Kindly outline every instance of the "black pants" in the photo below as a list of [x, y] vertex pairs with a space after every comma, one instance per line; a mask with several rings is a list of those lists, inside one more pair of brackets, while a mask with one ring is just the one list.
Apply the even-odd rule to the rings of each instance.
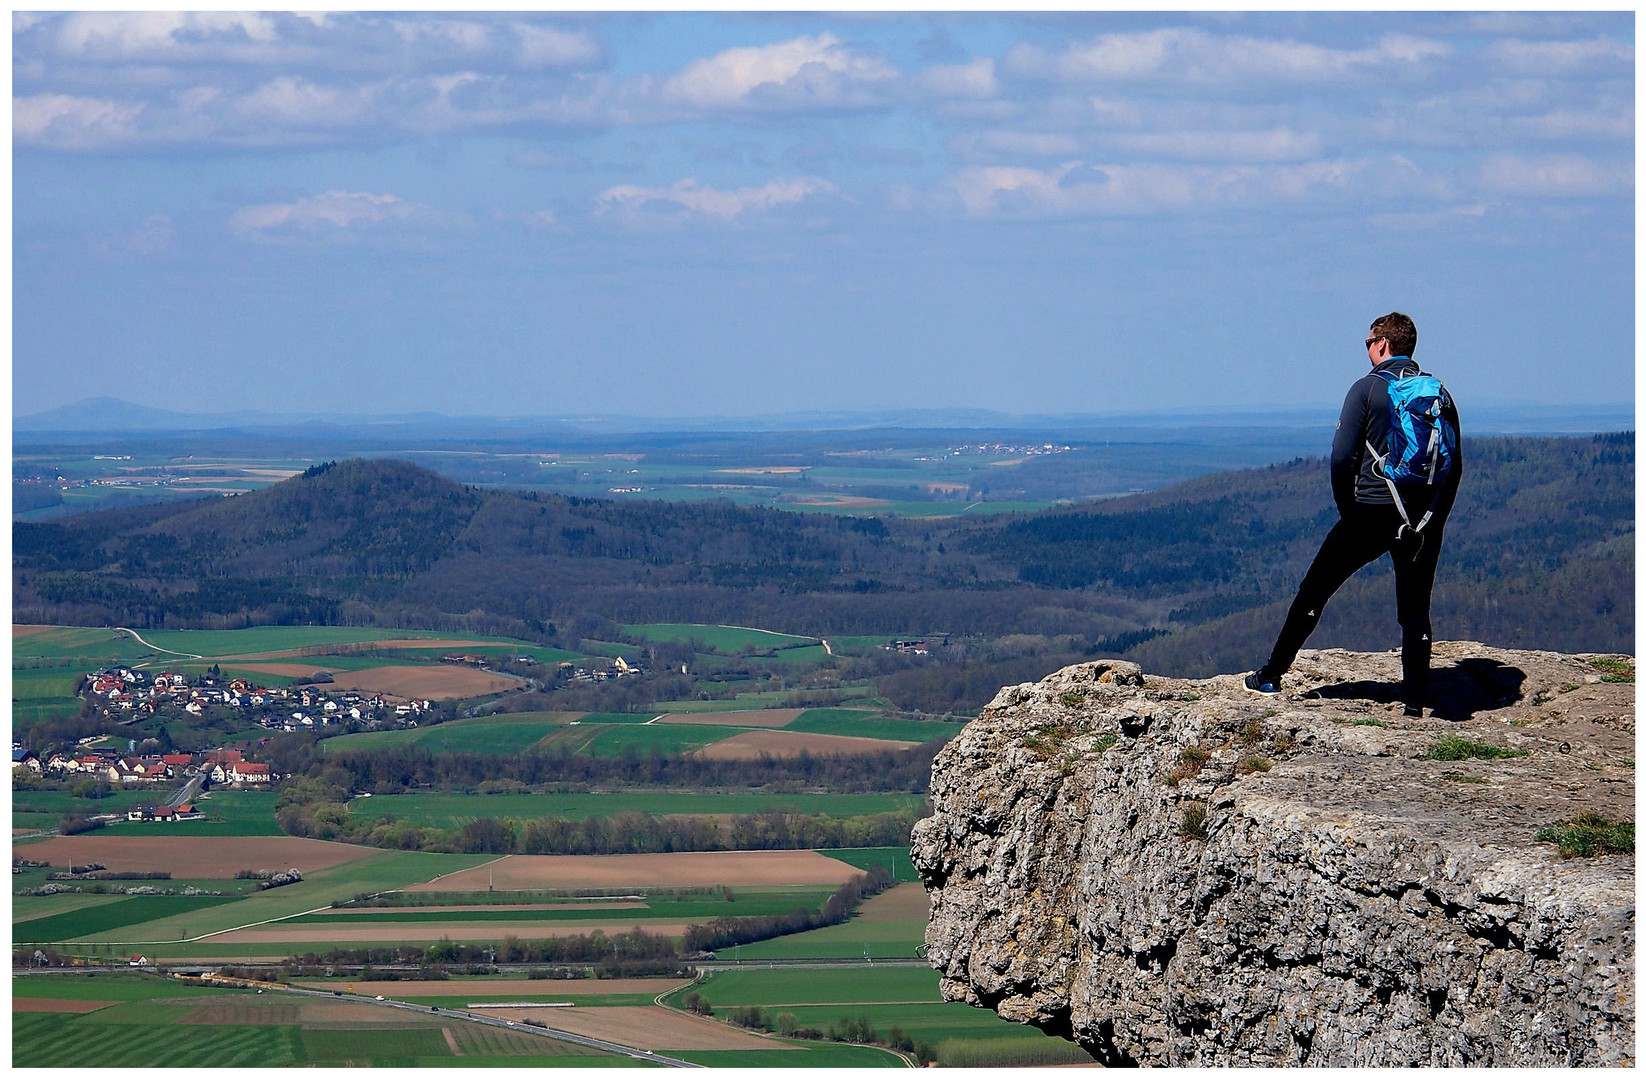
[[1406, 533], [1395, 539], [1402, 520], [1394, 506], [1356, 504], [1354, 511], [1339, 520], [1329, 532], [1303, 580], [1269, 658], [1259, 674], [1276, 680], [1289, 669], [1303, 645], [1318, 624], [1325, 604], [1350, 576], [1385, 553], [1391, 554], [1395, 578], [1398, 621], [1402, 629], [1402, 696], [1407, 705], [1421, 707], [1426, 703], [1431, 647], [1430, 603], [1435, 570], [1442, 543], [1442, 523], [1432, 521], [1420, 535]]

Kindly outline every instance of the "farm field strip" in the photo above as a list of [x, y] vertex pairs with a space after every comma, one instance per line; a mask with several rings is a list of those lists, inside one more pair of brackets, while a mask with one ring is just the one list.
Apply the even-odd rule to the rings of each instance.
[[366, 849], [372, 856], [318, 870], [298, 883], [252, 894], [235, 903], [193, 913], [186, 917], [173, 917], [129, 926], [119, 930], [93, 936], [92, 940], [136, 942], [146, 944], [200, 940], [235, 929], [262, 925], [307, 912], [327, 910], [332, 901], [360, 893], [387, 891], [426, 881], [443, 870], [472, 867], [484, 861], [484, 856], [399, 852]]
[[773, 728], [783, 728], [800, 716], [803, 710], [797, 709], [769, 709], [765, 710], [739, 710], [727, 712], [669, 712], [663, 714], [654, 722], [668, 724]]
[[708, 744], [699, 752], [706, 758], [717, 760], [754, 760], [765, 754], [777, 757], [799, 755], [802, 751], [814, 754], [847, 754], [906, 749], [919, 745], [913, 741], [809, 733], [778, 729], [755, 729], [741, 731]]
[[404, 924], [459, 921], [525, 923], [600, 919], [608, 921], [627, 918], [652, 919], [694, 919], [709, 920], [725, 916], [755, 916], [787, 913], [797, 908], [819, 909], [832, 892], [825, 890], [801, 892], [764, 892], [743, 890], [730, 901], [719, 897], [692, 900], [656, 897], [637, 903], [602, 903], [595, 901], [578, 904], [515, 906], [495, 905], [459, 907], [361, 908], [330, 909], [291, 917], [284, 925], [391, 923]]
[[842, 817], [920, 809], [925, 798], [919, 795], [723, 792], [696, 793], [636, 791], [603, 793], [534, 793], [483, 795], [432, 793], [381, 795], [349, 802], [351, 814], [368, 817], [386, 813], [404, 821], [447, 828], [459, 827], [480, 817], [528, 819], [556, 817], [572, 820], [611, 816], [630, 811], [656, 815], [726, 816], [780, 809]]
[[752, 648], [784, 648], [817, 644], [818, 639], [756, 628], [730, 625], [684, 624], [635, 624], [622, 626], [623, 633], [649, 641], [685, 643], [697, 642], [719, 653], [736, 653], [746, 646]]
[[781, 886], [839, 886], [860, 872], [857, 868], [811, 851], [736, 851], [714, 853], [711, 859], [700, 853], [678, 853], [623, 855], [510, 855], [497, 859], [487, 867], [463, 871], [426, 884], [410, 886], [406, 891], [457, 890], [485, 890], [490, 885], [504, 889], [580, 888], [659, 888], [705, 886], [758, 887]]
[[777, 969], [717, 971], [695, 988], [716, 1007], [863, 1004], [942, 1004], [938, 972], [929, 968], [881, 968], [783, 970]]
[[284, 943], [305, 946], [304, 952], [355, 948], [364, 943], [431, 945], [443, 940], [474, 942], [499, 941], [506, 937], [533, 939], [582, 936], [598, 932], [610, 935], [626, 933], [638, 927], [649, 933], [673, 937], [681, 935], [689, 924], [681, 921], [661, 921], [645, 919], [628, 919], [620, 921], [578, 921], [549, 925], [510, 925], [503, 927], [477, 927], [471, 922], [416, 924], [417, 933], [410, 933], [408, 924], [290, 926], [285, 923], [265, 923], [253, 928], [218, 932], [193, 941], [215, 945]]

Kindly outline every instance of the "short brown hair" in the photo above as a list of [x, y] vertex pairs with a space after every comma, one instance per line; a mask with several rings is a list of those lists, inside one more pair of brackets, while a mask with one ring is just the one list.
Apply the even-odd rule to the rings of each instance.
[[1391, 356], [1412, 356], [1417, 342], [1417, 332], [1413, 320], [1407, 315], [1397, 312], [1392, 312], [1375, 320], [1370, 326], [1370, 337], [1388, 340]]

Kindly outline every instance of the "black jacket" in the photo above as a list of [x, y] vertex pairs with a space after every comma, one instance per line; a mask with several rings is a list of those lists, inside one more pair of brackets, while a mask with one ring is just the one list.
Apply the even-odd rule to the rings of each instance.
[[[1390, 407], [1386, 380], [1375, 373], [1388, 372], [1402, 376], [1417, 373], [1420, 369], [1410, 357], [1391, 357], [1352, 385], [1346, 397], [1334, 435], [1330, 465], [1332, 493], [1340, 514], [1347, 517], [1357, 505], [1394, 505], [1386, 483], [1372, 472], [1373, 460], [1365, 445], [1369, 442], [1383, 454], [1389, 445]], [[1443, 524], [1454, 502], [1463, 470], [1461, 444], [1448, 476], [1435, 495], [1433, 529]], [[1415, 522], [1427, 508], [1428, 489], [1419, 485], [1410, 499], [1402, 487], [1402, 498]], [[1442, 411], [1462, 437], [1455, 405], [1448, 392], [1443, 398]]]

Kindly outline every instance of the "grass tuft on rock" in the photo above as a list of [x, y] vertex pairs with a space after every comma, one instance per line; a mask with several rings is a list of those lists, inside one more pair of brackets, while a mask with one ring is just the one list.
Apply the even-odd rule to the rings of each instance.
[[1562, 858], [1581, 857], [1594, 857], [1610, 854], [1634, 854], [1634, 824], [1630, 822], [1614, 823], [1591, 811], [1584, 811], [1568, 823], [1546, 827], [1536, 834], [1535, 840], [1557, 843]]
[[1207, 808], [1206, 803], [1196, 802], [1188, 802], [1184, 807], [1181, 820], [1180, 834], [1186, 839], [1196, 839], [1204, 841], [1208, 835]]
[[1590, 660], [1591, 666], [1602, 672], [1602, 682], [1615, 683], [1631, 683], [1635, 681], [1634, 665], [1633, 660], [1625, 657], [1603, 657]]
[[1469, 739], [1461, 736], [1446, 735], [1441, 737], [1420, 757], [1425, 760], [1446, 761], [1458, 761], [1472, 759], [1490, 759], [1523, 757], [1530, 754], [1529, 750], [1517, 749]]

